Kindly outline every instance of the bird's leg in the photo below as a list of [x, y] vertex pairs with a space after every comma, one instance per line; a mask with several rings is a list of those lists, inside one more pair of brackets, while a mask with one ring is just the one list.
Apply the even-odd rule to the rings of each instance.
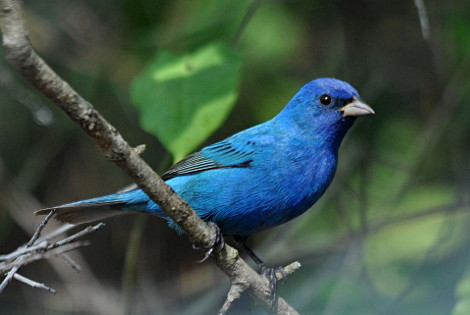
[[[197, 262], [201, 263], [205, 261], [213, 252], [215, 250], [218, 252], [222, 250], [225, 245], [225, 242], [222, 234], [219, 228], [216, 223], [210, 221], [206, 223], [215, 231], [216, 236], [213, 243], [210, 248], [208, 248], [203, 259]], [[198, 248], [196, 247], [193, 245], [194, 248]]]
[[234, 236], [235, 243], [239, 249], [243, 249], [247, 254], [256, 264], [260, 270], [260, 274], [264, 276], [268, 279], [270, 287], [271, 301], [271, 309], [274, 309], [277, 302], [277, 296], [278, 298], [277, 289], [277, 285], [279, 280], [276, 273], [280, 273], [282, 276], [282, 280], [285, 281], [287, 277], [286, 273], [282, 267], [274, 267], [276, 268], [267, 267], [265, 263], [249, 248], [246, 244], [247, 237], [241, 236]]

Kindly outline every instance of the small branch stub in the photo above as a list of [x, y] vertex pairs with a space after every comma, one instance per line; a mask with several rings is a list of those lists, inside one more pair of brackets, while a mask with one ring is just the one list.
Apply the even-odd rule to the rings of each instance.
[[144, 153], [146, 149], [146, 145], [145, 144], [141, 144], [134, 148], [135, 153], [140, 156]]

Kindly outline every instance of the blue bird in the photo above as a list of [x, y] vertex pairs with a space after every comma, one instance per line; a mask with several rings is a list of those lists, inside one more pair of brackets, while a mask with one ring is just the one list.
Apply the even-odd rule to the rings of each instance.
[[[373, 110], [360, 100], [358, 92], [348, 83], [333, 78], [321, 78], [304, 85], [278, 115], [269, 121], [240, 132], [190, 155], [170, 168], [162, 177], [196, 212], [203, 220], [216, 223], [222, 234], [235, 236], [242, 241], [251, 234], [282, 224], [304, 213], [320, 198], [332, 181], [336, 170], [339, 147], [345, 135], [358, 116], [374, 114]], [[55, 218], [61, 221], [76, 224], [84, 223], [133, 212], [142, 212], [165, 218], [171, 227], [178, 227], [140, 188], [129, 191], [95, 198], [37, 211], [38, 214], [45, 214], [56, 208]], [[258, 264], [263, 262], [252, 256]]]

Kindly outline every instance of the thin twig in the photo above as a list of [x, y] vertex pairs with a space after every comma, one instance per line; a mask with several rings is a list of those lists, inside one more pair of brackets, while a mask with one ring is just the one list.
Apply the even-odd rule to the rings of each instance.
[[[51, 238], [50, 236], [46, 236], [44, 240], [37, 244], [33, 245], [29, 247], [21, 247], [15, 251], [9, 254], [0, 256], [0, 270], [9, 262], [18, 258], [23, 255], [32, 254], [38, 252], [42, 252], [49, 251], [55, 248], [63, 246], [67, 244], [75, 241], [79, 238], [85, 235], [96, 231], [105, 226], [105, 223], [100, 223], [94, 226], [90, 226], [60, 241], [50, 244], [49, 241]], [[80, 243], [83, 247], [87, 243], [82, 242]], [[57, 236], [56, 231], [50, 234]]]
[[27, 243], [26, 247], [31, 247], [36, 241], [39, 238], [42, 231], [45, 227], [50, 219], [56, 212], [58, 210], [54, 209], [46, 216], [38, 227], [36, 231], [33, 235], [29, 242]]
[[[0, 294], [14, 278], [33, 287], [43, 289], [55, 294], [55, 290], [45, 285], [17, 274], [17, 271], [22, 267], [32, 262], [39, 260], [46, 259], [53, 256], [60, 257], [66, 261], [69, 266], [75, 270], [80, 271], [80, 266], [64, 254], [79, 247], [88, 245], [89, 243], [85, 241], [78, 241], [78, 239], [103, 227], [103, 223], [96, 224], [95, 226], [90, 226], [64, 239], [52, 243], [48, 242], [58, 235], [57, 231], [53, 231], [50, 235], [42, 236], [43, 240], [36, 244], [34, 243], [40, 240], [41, 233], [54, 213], [50, 213], [41, 223], [28, 243], [24, 246], [9, 254], [0, 256], [0, 272], [7, 275], [0, 285]], [[64, 231], [63, 227], [57, 230]]]
[[63, 225], [62, 225], [53, 231], [46, 235], [40, 237], [37, 241], [37, 243], [44, 242], [50, 243], [52, 239], [53, 239], [61, 235], [63, 235], [68, 231], [77, 226], [70, 224], [65, 224]]
[[101, 222], [93, 226], [89, 226], [82, 230], [64, 239], [59, 241], [52, 245], [52, 248], [58, 247], [75, 241], [79, 238], [96, 231], [100, 229], [105, 226], [105, 224]]
[[44, 241], [40, 243], [29, 247], [23, 246], [19, 248], [13, 252], [5, 255], [1, 255], [0, 257], [0, 261], [10, 261], [16, 259], [20, 256], [29, 253], [44, 249], [47, 247], [48, 243]]
[[[95, 274], [91, 271], [80, 252], [74, 251], [74, 260], [81, 271], [80, 277], [70, 277], [70, 265], [64, 263], [59, 254], [47, 260], [48, 262], [62, 282], [64, 286], [63, 290], [69, 293], [61, 296], [61, 303], [70, 304], [79, 301], [87, 301], [87, 303], [79, 303], [79, 308], [81, 312], [99, 314], [119, 314], [120, 308], [116, 303], [112, 303], [120, 298], [117, 291], [109, 286], [105, 286], [97, 279]], [[18, 186], [10, 180], [5, 187], [9, 198], [3, 199], [0, 206], [9, 210], [12, 217], [19, 225], [19, 226], [32, 236], [35, 232], [38, 224], [31, 223], [31, 213], [33, 209], [39, 209], [44, 208], [31, 193], [24, 189], [24, 183]], [[73, 226], [76, 230], [76, 225], [68, 224], [64, 224], [46, 233], [43, 232], [41, 237], [36, 242], [37, 244], [45, 240], [49, 243], [53, 243], [55, 239], [61, 239]], [[8, 176], [5, 178], [11, 178], [14, 176]]]
[[[1, 293], [14, 277], [16, 273], [20, 268], [23, 264], [25, 256], [24, 255], [17, 257], [17, 260], [18, 264], [12, 268], [10, 270], [2, 283], [1, 282], [0, 289], [0, 293]], [[47, 223], [53, 215], [54, 215], [55, 211], [51, 211], [43, 220], [30, 240], [25, 247], [30, 248], [39, 237], [42, 231], [47, 224]]]
[[56, 256], [62, 253], [68, 252], [77, 248], [89, 245], [90, 242], [82, 241], [80, 242], [76, 242], [64, 245], [60, 247], [52, 248], [51, 247], [47, 248], [47, 247], [38, 252], [34, 252], [28, 253], [19, 257], [15, 260], [11, 262], [3, 263], [0, 266], [0, 272], [4, 273], [8, 272], [11, 268], [20, 266], [24, 266], [38, 260], [42, 260], [51, 257]]
[[34, 288], [37, 288], [45, 290], [50, 292], [51, 293], [56, 294], [57, 291], [47, 286], [43, 283], [39, 283], [23, 276], [17, 273], [15, 273], [14, 276], [15, 280], [17, 280], [26, 284]]
[[4, 280], [0, 285], [0, 293], [4, 290], [6, 286], [10, 283], [13, 278], [13, 277], [17, 271], [18, 271], [20, 267], [18, 266], [14, 267], [13, 267], [8, 273]]

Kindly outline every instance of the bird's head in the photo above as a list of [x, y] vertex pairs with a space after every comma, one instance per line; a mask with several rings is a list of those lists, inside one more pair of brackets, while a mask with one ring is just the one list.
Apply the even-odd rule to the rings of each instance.
[[358, 92], [349, 84], [343, 81], [331, 78], [321, 78], [312, 81], [303, 86], [279, 115], [280, 118], [289, 120], [299, 126], [300, 128], [313, 135], [322, 137], [332, 138], [333, 142], [340, 142], [354, 121], [356, 117], [374, 114], [374, 111], [360, 99]]

